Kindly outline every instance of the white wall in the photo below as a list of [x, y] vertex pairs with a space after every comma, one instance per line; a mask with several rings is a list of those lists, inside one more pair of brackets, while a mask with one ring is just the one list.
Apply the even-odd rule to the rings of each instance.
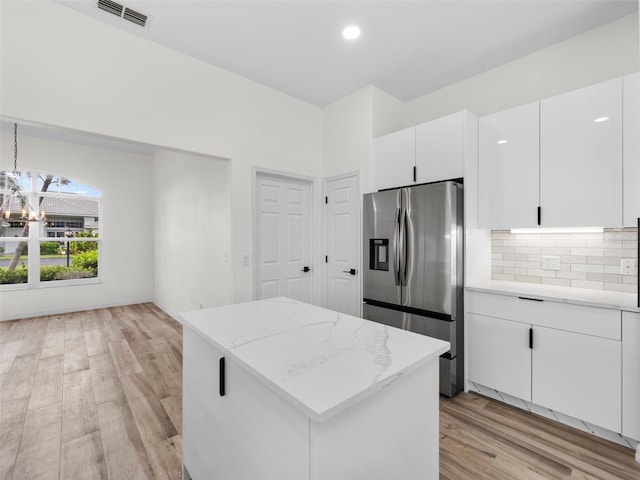
[[[50, 1], [10, 1], [0, 1], [0, 113], [6, 117], [57, 126], [211, 156], [230, 159], [231, 223], [232, 250], [231, 255], [233, 301], [243, 301], [251, 298], [251, 267], [241, 265], [243, 255], [251, 253], [251, 189], [252, 167], [256, 166], [318, 178], [322, 175], [323, 129], [321, 109], [136, 36]], [[314, 228], [320, 231], [320, 218]]]
[[[103, 197], [103, 215], [101, 219], [102, 255], [100, 266], [102, 283], [77, 286], [47, 286], [36, 289], [1, 291], [0, 320], [45, 314], [148, 301], [153, 299], [154, 266], [153, 262], [151, 180], [153, 159], [149, 156], [49, 140], [23, 135], [18, 132], [19, 145], [18, 168], [22, 170], [32, 169], [68, 177], [101, 190]], [[1, 131], [0, 169], [13, 170], [13, 135]]]
[[638, 14], [635, 13], [528, 55], [459, 82], [405, 104], [404, 127], [414, 125], [465, 109], [469, 110], [479, 116], [485, 115], [638, 71], [640, 69], [638, 31]]
[[154, 155], [153, 170], [155, 281], [155, 302], [169, 312], [177, 312], [231, 303], [233, 296], [231, 277], [231, 250], [229, 161], [162, 150]]
[[343, 98], [324, 108], [324, 166], [323, 173], [324, 177], [330, 177], [356, 171], [360, 172], [361, 192], [366, 190], [370, 182], [370, 164], [372, 144], [372, 87], [366, 87], [348, 96]]

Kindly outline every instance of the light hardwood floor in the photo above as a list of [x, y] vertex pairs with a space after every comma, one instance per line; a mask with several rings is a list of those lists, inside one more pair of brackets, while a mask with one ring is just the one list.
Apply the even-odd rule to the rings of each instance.
[[[115, 479], [132, 480], [157, 478], [177, 480], [181, 478], [181, 409], [182, 341], [181, 326], [151, 303], [0, 323], [0, 479], [59, 479], [68, 480]], [[633, 451], [478, 395], [462, 394], [451, 400], [442, 398], [440, 411], [441, 475], [442, 480], [525, 479], [640, 479], [640, 465], [633, 460]]]

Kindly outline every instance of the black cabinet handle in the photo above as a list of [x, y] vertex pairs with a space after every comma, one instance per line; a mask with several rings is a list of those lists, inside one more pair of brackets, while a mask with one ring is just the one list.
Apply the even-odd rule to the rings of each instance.
[[533, 328], [530, 328], [529, 331], [529, 348], [532, 349], [533, 349]]
[[535, 298], [525, 297], [520, 296], [517, 298], [524, 300], [540, 302], [541, 302], [545, 301], [543, 299], [539, 299]]
[[541, 223], [541, 208], [539, 205], [537, 208], [537, 223], [540, 227]]
[[226, 385], [225, 372], [225, 357], [221, 357], [219, 361], [219, 396], [224, 397], [226, 393], [225, 390]]
[[306, 266], [305, 265], [301, 271], [307, 273], [305, 272], [309, 272], [310, 271], [310, 267]]
[[356, 269], [352, 268], [350, 270], [346, 270], [342, 272], [345, 273], [349, 273], [351, 275], [356, 275]]
[[417, 168], [415, 165], [413, 168], [413, 181], [416, 182], [417, 180]]

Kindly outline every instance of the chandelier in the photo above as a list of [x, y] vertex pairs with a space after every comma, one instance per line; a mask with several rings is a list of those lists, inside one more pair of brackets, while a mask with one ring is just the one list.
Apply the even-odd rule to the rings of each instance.
[[7, 183], [6, 188], [9, 192], [5, 194], [0, 209], [0, 215], [3, 220], [10, 220], [12, 213], [20, 215], [20, 219], [24, 221], [34, 222], [41, 222], [46, 221], [45, 210], [39, 212], [31, 206], [26, 195], [22, 191], [18, 180], [19, 174], [17, 168], [17, 154], [18, 150], [17, 137], [17, 123], [14, 123], [14, 168], [12, 174], [8, 173], [5, 178]]

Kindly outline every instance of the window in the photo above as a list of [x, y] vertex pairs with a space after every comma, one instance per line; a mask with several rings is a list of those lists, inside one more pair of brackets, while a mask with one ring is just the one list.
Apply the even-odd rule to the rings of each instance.
[[[0, 200], [2, 204], [2, 223], [0, 229], [0, 289], [33, 288], [50, 285], [74, 285], [100, 281], [100, 269], [102, 201], [100, 191], [70, 178], [33, 171], [0, 171]], [[41, 221], [28, 220], [29, 211], [44, 212], [45, 219]], [[19, 185], [22, 200], [10, 189]]]

